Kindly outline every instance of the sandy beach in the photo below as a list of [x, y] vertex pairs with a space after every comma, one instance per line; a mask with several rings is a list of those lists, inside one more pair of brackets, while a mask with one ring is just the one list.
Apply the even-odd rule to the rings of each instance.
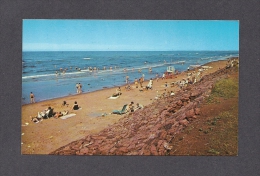
[[[163, 93], [165, 88], [164, 86], [165, 82], [171, 83], [172, 82], [179, 81], [183, 78], [186, 78], [188, 73], [184, 72], [171, 79], [159, 79], [158, 83], [155, 79], [153, 82], [153, 90], [149, 90], [141, 92], [132, 84], [132, 90], [126, 91], [124, 87], [121, 87], [122, 95], [116, 99], [107, 99], [115, 92], [117, 87], [81, 94], [70, 96], [24, 105], [22, 106], [21, 131], [21, 154], [47, 154], [73, 141], [83, 138], [89, 134], [94, 134], [119, 121], [119, 119], [124, 117], [124, 115], [109, 114], [114, 110], [121, 110], [124, 104], [129, 104], [132, 100], [135, 104], [139, 103], [146, 106], [152, 103], [158, 91], [159, 93]], [[38, 112], [50, 107], [54, 108], [54, 112], [67, 110], [71, 113], [75, 113], [77, 115], [64, 120], [59, 118], [59, 119], [52, 118], [44, 120], [36, 124], [32, 122], [30, 116], [36, 116]], [[212, 73], [226, 66], [227, 60], [222, 61], [217, 61], [206, 64], [208, 66], [213, 67], [202, 72], [202, 76]], [[72, 111], [72, 106], [76, 100], [82, 108], [82, 110]], [[176, 92], [180, 89], [177, 87], [168, 87], [166, 90]], [[62, 107], [61, 105], [64, 100], [70, 105], [67, 107]], [[142, 85], [146, 86], [149, 82], [147, 81]], [[108, 115], [102, 116], [105, 112]]]

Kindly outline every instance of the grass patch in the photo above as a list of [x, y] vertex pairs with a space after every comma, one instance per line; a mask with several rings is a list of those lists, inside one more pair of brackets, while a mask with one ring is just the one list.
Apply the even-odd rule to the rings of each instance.
[[214, 149], [211, 148], [211, 149], [207, 151], [209, 153], [215, 155], [236, 155], [237, 153], [237, 149], [238, 121], [237, 115], [235, 111], [233, 110], [229, 110], [231, 111], [226, 111], [222, 112], [217, 116], [208, 121], [207, 123], [210, 127], [209, 128], [210, 131], [213, 131], [213, 126], [214, 128], [214, 137], [210, 138], [209, 142]]
[[219, 102], [218, 98], [221, 97], [225, 99], [233, 98], [234, 97], [238, 95], [238, 80], [233, 79], [229, 78], [222, 79], [216, 82], [209, 97], [207, 97], [206, 101], [208, 104], [211, 103], [219, 103]]

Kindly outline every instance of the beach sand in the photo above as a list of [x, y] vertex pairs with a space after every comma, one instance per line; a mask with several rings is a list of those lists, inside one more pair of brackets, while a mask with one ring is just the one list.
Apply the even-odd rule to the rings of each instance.
[[[158, 91], [163, 94], [165, 88], [164, 85], [165, 82], [171, 83], [172, 82], [179, 81], [183, 78], [186, 78], [187, 73], [183, 72], [182, 74], [178, 75], [173, 79], [164, 79], [166, 80], [159, 79], [159, 81], [153, 80], [153, 90], [141, 92], [132, 84], [132, 90], [126, 91], [124, 87], [121, 87], [122, 95], [116, 99], [107, 99], [115, 92], [117, 87], [113, 88], [105, 89], [93, 92], [64, 97], [25, 105], [22, 106], [21, 131], [21, 154], [47, 154], [73, 141], [83, 138], [87, 135], [97, 133], [110, 125], [116, 123], [119, 119], [124, 117], [124, 115], [109, 114], [114, 110], [121, 110], [124, 104], [129, 104], [132, 100], [135, 104], [139, 103], [145, 106], [149, 105], [154, 99]], [[64, 120], [52, 118], [44, 120], [36, 124], [32, 122], [30, 116], [36, 116], [38, 111], [42, 111], [51, 105], [55, 112], [60, 111], [69, 110], [70, 113], [74, 113], [77, 115]], [[206, 75], [226, 66], [227, 60], [223, 61], [215, 61], [204, 65], [213, 67], [205, 71], [204, 70], [202, 75]], [[75, 100], [82, 108], [81, 110], [73, 111], [71, 109]], [[172, 91], [176, 92], [180, 89], [177, 87], [168, 87], [166, 91]], [[64, 100], [70, 105], [67, 107], [62, 107], [61, 105]], [[148, 85], [148, 81], [146, 81], [143, 85], [144, 86]], [[106, 113], [107, 115], [102, 117], [102, 113]]]

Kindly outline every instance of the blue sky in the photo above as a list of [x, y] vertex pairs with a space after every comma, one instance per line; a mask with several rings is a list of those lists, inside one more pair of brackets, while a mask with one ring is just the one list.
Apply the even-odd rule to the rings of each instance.
[[195, 20], [191, 21], [187, 20], [111, 20], [39, 20], [30, 19], [26, 20], [23, 20], [22, 39], [22, 43], [23, 51], [157, 51], [206, 50], [211, 50], [215, 51], [220, 50], [239, 50], [239, 21], [219, 20], [209, 21], [211, 20]]

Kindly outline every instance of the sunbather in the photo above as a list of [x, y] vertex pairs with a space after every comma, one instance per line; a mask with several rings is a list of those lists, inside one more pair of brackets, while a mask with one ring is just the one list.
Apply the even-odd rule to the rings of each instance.
[[68, 105], [66, 101], [63, 101], [62, 106], [65, 106], [65, 104], [68, 108], [69, 103]]
[[77, 103], [77, 101], [75, 101], [73, 106], [72, 109], [72, 110], [76, 110], [80, 109], [80, 108]]
[[134, 102], [132, 102], [128, 105], [127, 110], [129, 112], [134, 112]]
[[121, 88], [119, 86], [116, 90], [116, 94], [121, 95], [122, 93], [121, 92]]
[[64, 115], [60, 112], [56, 112], [54, 116], [53, 117], [57, 119], [58, 118]]
[[48, 107], [47, 111], [46, 109], [46, 114], [47, 118], [53, 117], [54, 114], [55, 116], [54, 109], [50, 107]]
[[142, 109], [144, 106], [138, 103], [137, 102], [135, 110], [140, 109]]
[[38, 118], [37, 116], [35, 117], [31, 117], [31, 121], [35, 123], [37, 123], [43, 120], [42, 118]]

